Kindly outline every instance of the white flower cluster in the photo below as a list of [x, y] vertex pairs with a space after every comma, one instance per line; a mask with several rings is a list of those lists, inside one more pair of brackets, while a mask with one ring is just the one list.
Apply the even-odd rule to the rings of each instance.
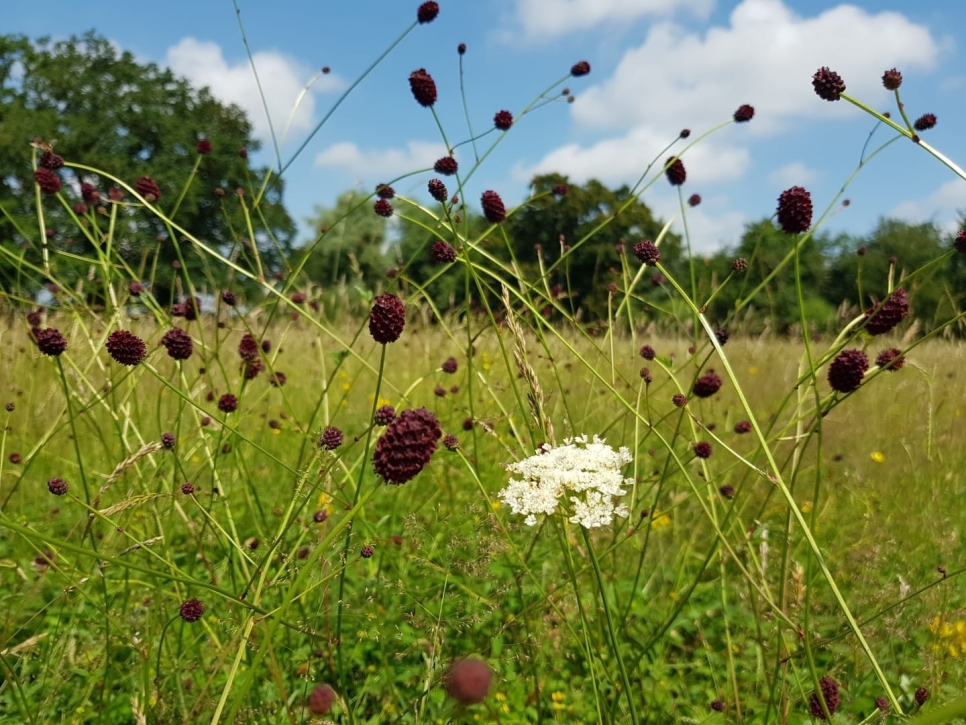
[[561, 498], [570, 492], [573, 515], [568, 520], [589, 529], [609, 525], [615, 516], [627, 517], [629, 513], [625, 504], [615, 505], [614, 498], [626, 493], [624, 486], [631, 485], [634, 479], [622, 477], [621, 468], [633, 460], [629, 451], [625, 446], [616, 451], [596, 435], [590, 443], [585, 435], [564, 440], [564, 445], [555, 448], [545, 443], [537, 454], [521, 461], [507, 464], [507, 470], [521, 478], [512, 478], [498, 496], [516, 514], [524, 514], [528, 525], [536, 525], [536, 514], [551, 515], [556, 511]]

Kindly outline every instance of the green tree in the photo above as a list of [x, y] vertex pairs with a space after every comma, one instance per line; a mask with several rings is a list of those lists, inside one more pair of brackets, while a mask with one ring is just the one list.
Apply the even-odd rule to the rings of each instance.
[[[262, 179], [265, 169], [251, 169], [241, 149], [257, 150], [251, 126], [241, 108], [216, 101], [207, 89], [196, 90], [169, 70], [137, 62], [129, 52], [120, 52], [106, 39], [92, 32], [55, 43], [46, 38], [33, 42], [22, 36], [0, 35], [0, 203], [15, 224], [0, 213], [0, 244], [24, 249], [29, 260], [39, 263], [40, 246], [34, 196], [31, 140], [38, 137], [47, 142], [57, 139], [56, 152], [65, 158], [68, 168], [61, 169], [63, 205], [46, 196], [43, 210], [55, 235], [48, 241], [53, 250], [69, 248], [70, 253], [93, 257], [93, 250], [76, 228], [67, 209], [80, 201], [80, 184], [91, 183], [105, 199], [111, 184], [91, 171], [69, 168], [72, 162], [108, 172], [133, 186], [139, 177], [149, 176], [159, 184], [162, 194], [157, 204], [166, 215], [174, 212], [177, 223], [198, 238], [257, 270], [260, 261], [264, 274], [280, 269], [296, 230], [281, 202], [282, 182], [273, 179], [255, 215], [255, 240], [261, 259], [256, 259], [236, 189], [249, 189], [245, 202], [252, 205], [251, 179]], [[219, 284], [218, 274], [189, 245], [181, 243], [186, 264], [179, 273], [174, 267], [177, 249], [164, 224], [153, 213], [125, 207], [116, 246], [133, 268], [157, 266], [154, 277], [156, 295], [165, 303], [163, 289], [170, 288], [178, 275], [191, 274], [196, 285], [205, 274], [212, 284]], [[197, 149], [199, 139], [208, 139], [212, 150], [203, 156]], [[0, 272], [9, 276], [12, 268], [0, 260]], [[62, 260], [57, 273], [70, 281]], [[215, 195], [216, 188], [226, 192], [222, 198]]]

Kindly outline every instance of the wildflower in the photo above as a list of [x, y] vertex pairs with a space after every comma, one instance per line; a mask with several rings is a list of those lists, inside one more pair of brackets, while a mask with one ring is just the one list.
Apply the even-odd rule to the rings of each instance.
[[328, 512], [323, 509], [316, 511], [313, 515], [313, 521], [317, 523], [322, 523], [326, 521], [328, 517]]
[[422, 3], [419, 7], [417, 13], [417, 19], [420, 24], [425, 24], [434, 20], [437, 16], [439, 12], [439, 7], [437, 2], [432, 1], [428, 1]]
[[922, 707], [926, 701], [930, 698], [930, 694], [926, 688], [919, 687], [921, 688], [917, 688], [914, 694], [914, 699], [917, 707]]
[[433, 178], [428, 183], [428, 190], [431, 196], [437, 201], [441, 203], [445, 202], [448, 197], [448, 192], [444, 184], [441, 180]]
[[466, 43], [459, 43], [458, 46], [458, 54], [462, 56], [463, 55], [465, 54], [467, 48]]
[[135, 188], [137, 192], [149, 202], [157, 201], [161, 195], [161, 191], [159, 186], [155, 180], [148, 176], [142, 176], [136, 181]]
[[639, 352], [640, 356], [646, 360], [652, 360], [655, 358], [656, 354], [655, 350], [649, 345], [643, 345]]
[[163, 432], [161, 438], [161, 443], [164, 449], [170, 450], [174, 448], [176, 444], [176, 438], [174, 434], [169, 432]]
[[888, 699], [884, 696], [880, 696], [876, 699], [875, 704], [878, 710], [882, 713], [888, 713], [890, 709], [890, 705]]
[[812, 85], [817, 95], [821, 98], [828, 101], [836, 101], [840, 99], [840, 94], [846, 90], [846, 85], [840, 76], [836, 73], [828, 68], [823, 66], [813, 76]]
[[481, 203], [485, 218], [491, 223], [500, 223], [505, 219], [506, 215], [505, 207], [501, 198], [497, 192], [490, 190], [486, 190], [481, 196]]
[[736, 494], [736, 490], [734, 486], [730, 484], [725, 484], [719, 488], [719, 492], [724, 499], [732, 500]]
[[748, 267], [748, 263], [747, 259], [743, 258], [737, 258], [732, 262], [731, 268], [734, 273], [742, 273], [746, 271]]
[[179, 612], [180, 616], [184, 621], [189, 623], [198, 621], [204, 613], [205, 608], [202, 602], [196, 599], [189, 599], [182, 604]]
[[435, 82], [430, 74], [423, 67], [411, 73], [409, 80], [412, 93], [416, 101], [421, 105], [425, 107], [429, 107], [433, 106], [437, 99], [437, 90]]
[[245, 362], [243, 368], [243, 375], [246, 380], [254, 380], [261, 372], [265, 370], [265, 365], [259, 358], [254, 360]]
[[723, 712], [725, 709], [725, 704], [722, 700], [716, 699], [710, 703], [710, 708], [714, 711], [719, 712]]
[[140, 296], [145, 290], [145, 286], [141, 282], [134, 280], [129, 282], [128, 288], [130, 295], [136, 297]]
[[722, 384], [722, 380], [713, 370], [709, 370], [706, 374], [698, 378], [695, 382], [693, 388], [694, 394], [702, 398], [710, 397], [720, 390]]
[[39, 350], [43, 355], [58, 357], [67, 349], [67, 342], [59, 330], [52, 328], [47, 328], [43, 329], [33, 328], [32, 333]]
[[857, 349], [849, 349], [841, 352], [830, 364], [827, 375], [832, 389], [844, 393], [849, 393], [855, 390], [860, 386], [865, 373], [869, 367], [869, 362], [865, 353]]
[[283, 387], [287, 380], [286, 374], [280, 371], [277, 371], [271, 375], [269, 379], [269, 383], [274, 387]]
[[[297, 305], [304, 304], [306, 300], [306, 295], [300, 292], [296, 292], [291, 296], [292, 303]], [[266, 340], [263, 343], [263, 347], [270, 341]]]
[[380, 344], [386, 344], [394, 342], [400, 337], [405, 325], [405, 308], [403, 302], [395, 295], [391, 293], [382, 293], [375, 298], [370, 314], [369, 323], [369, 331], [374, 340]]
[[868, 309], [865, 314], [867, 321], [865, 330], [872, 335], [881, 335], [889, 332], [897, 326], [909, 313], [910, 309], [905, 289], [900, 287], [894, 291], [890, 297], [878, 306], [874, 306]]
[[810, 194], [807, 190], [799, 186], [795, 186], [783, 191], [778, 200], [777, 216], [780, 227], [788, 234], [793, 234], [807, 231], [811, 223], [812, 213], [812, 204]]
[[696, 194], [692, 194], [687, 201], [688, 205], [693, 208], [697, 206], [701, 203], [702, 199], [700, 195]]
[[458, 169], [458, 162], [451, 156], [445, 156], [437, 160], [434, 164], [434, 169], [437, 173], [448, 176], [456, 173]]
[[212, 145], [209, 139], [200, 139], [196, 145], [196, 150], [198, 154], [202, 155], [206, 155], [211, 153], [212, 149]]
[[463, 705], [469, 705], [483, 702], [488, 694], [492, 680], [492, 674], [488, 665], [480, 660], [473, 658], [467, 658], [454, 662], [449, 668], [444, 677], [443, 682], [447, 695]]
[[640, 376], [648, 386], [653, 380], [650, 370], [646, 367], [642, 367], [640, 370]]
[[116, 202], [123, 201], [124, 197], [124, 191], [117, 187], [113, 187], [108, 191], [108, 195], [111, 201]]
[[81, 193], [83, 200], [85, 203], [93, 206], [99, 203], [100, 199], [100, 194], [92, 184], [85, 182], [81, 184]]
[[443, 439], [443, 444], [446, 449], [452, 452], [459, 450], [460, 444], [458, 438], [452, 434], [446, 434]]
[[468, 417], [463, 420], [462, 427], [464, 431], [468, 431], [472, 430], [474, 426], [474, 422], [472, 417]]
[[174, 328], [165, 333], [161, 340], [161, 344], [166, 348], [169, 356], [176, 360], [186, 360], [190, 358], [193, 352], [193, 342], [191, 337], [185, 330], [178, 328]]
[[224, 303], [225, 304], [230, 307], [234, 307], [237, 302], [237, 297], [232, 291], [228, 290], [224, 290], [221, 294], [221, 298]]
[[332, 426], [327, 426], [320, 437], [319, 446], [327, 450], [334, 450], [341, 446], [344, 441], [344, 435], [339, 428]]
[[7, 412], [13, 412], [15, 409], [15, 403], [11, 402], [7, 402], [4, 407]]
[[125, 330], [115, 330], [107, 339], [106, 346], [110, 355], [116, 362], [128, 366], [135, 366], [142, 361], [146, 355], [146, 345], [139, 337]]
[[742, 420], [735, 424], [734, 429], [735, 434], [744, 434], [750, 432], [752, 428], [750, 421], [746, 420]]
[[360, 557], [367, 559], [371, 558], [374, 554], [376, 548], [372, 545], [364, 545], [360, 552]]
[[876, 365], [881, 368], [886, 368], [891, 372], [897, 371], [903, 367], [905, 363], [905, 359], [900, 350], [896, 348], [890, 348], [881, 351], [877, 356], [875, 360]]
[[55, 170], [63, 167], [64, 163], [63, 157], [51, 151], [46, 151], [38, 158], [38, 165], [43, 168], [50, 170]]
[[400, 485], [412, 479], [428, 464], [437, 447], [437, 442], [441, 434], [439, 422], [433, 414], [424, 408], [405, 410], [387, 426], [386, 430], [377, 442], [373, 458], [375, 471], [388, 483]]
[[683, 128], [679, 133], [679, 138], [684, 139], [690, 138], [689, 137], [691, 133], [690, 129], [686, 128]]
[[511, 128], [513, 121], [512, 115], [509, 111], [501, 110], [494, 115], [494, 124], [495, 128], [501, 131], [506, 131]]
[[902, 80], [902, 74], [896, 69], [894, 68], [885, 72], [882, 77], [883, 86], [888, 90], [893, 91], [897, 90], [901, 86]]
[[236, 411], [238, 406], [238, 401], [237, 397], [231, 394], [224, 394], [219, 398], [218, 405], [219, 410], [227, 414]]
[[376, 193], [379, 198], [384, 199], [391, 199], [395, 197], [395, 193], [394, 189], [390, 186], [386, 184], [379, 184], [376, 188]]
[[720, 346], [724, 346], [730, 338], [730, 334], [726, 329], [722, 328], [716, 328], [714, 331], [715, 338], [716, 338]]
[[914, 129], [921, 132], [932, 128], [937, 124], [937, 119], [935, 115], [930, 113], [926, 113], [919, 117], [913, 124]]
[[376, 425], [383, 426], [389, 425], [395, 418], [395, 411], [392, 405], [384, 405], [377, 409], [374, 416], [374, 421]]
[[393, 216], [393, 206], [387, 199], [378, 199], [373, 206], [373, 210], [378, 215], [387, 218]]
[[570, 72], [573, 77], [580, 77], [589, 74], [591, 69], [590, 64], [586, 61], [581, 61], [573, 65]]
[[706, 459], [711, 457], [713, 450], [712, 445], [706, 441], [701, 441], [695, 444], [694, 450], [696, 457]]
[[239, 356], [245, 361], [251, 361], [257, 359], [259, 355], [259, 348], [257, 340], [249, 333], [245, 333], [239, 342], [238, 349]]
[[456, 374], [458, 367], [458, 362], [454, 357], [450, 357], [442, 364], [441, 368], [444, 373], [451, 374]]
[[682, 408], [686, 406], [688, 402], [688, 400], [686, 396], [680, 393], [677, 393], [672, 396], [672, 403], [677, 407]]
[[637, 259], [644, 264], [649, 265], [655, 265], [660, 261], [661, 257], [660, 251], [656, 244], [650, 240], [642, 240], [635, 245], [633, 249], [634, 254]]
[[457, 257], [456, 250], [447, 242], [442, 240], [438, 240], [432, 245], [430, 254], [433, 260], [439, 263], [451, 263], [455, 261]]
[[65, 495], [68, 489], [68, 484], [61, 478], [57, 477], [53, 477], [47, 481], [47, 485], [49, 492], [54, 495], [59, 496]]
[[837, 681], [830, 677], [824, 677], [820, 679], [820, 690], [812, 693], [810, 700], [810, 714], [814, 717], [821, 720], [827, 720], [826, 716], [822, 706], [822, 699], [830, 715], [834, 714], [838, 707], [840, 701], [839, 688]]
[[665, 172], [667, 179], [672, 186], [679, 186], [686, 182], [686, 170], [681, 160], [676, 157], [670, 157], [665, 163], [666, 167]]
[[621, 468], [632, 460], [629, 450], [623, 447], [617, 452], [596, 435], [590, 443], [585, 436], [565, 439], [562, 446], [553, 447], [544, 443], [535, 456], [505, 466], [508, 471], [522, 478], [512, 478], [498, 496], [516, 514], [524, 514], [527, 525], [536, 525], [536, 514], [550, 515], [556, 512], [562, 498], [566, 495], [574, 513], [568, 520], [589, 529], [609, 525], [615, 516], [628, 517], [628, 510], [625, 504], [615, 505], [614, 499], [627, 492], [623, 486], [631, 485], [633, 480], [622, 477]]
[[737, 109], [733, 115], [733, 120], [737, 123], [742, 123], [750, 121], [753, 118], [755, 110], [751, 105], [743, 104]]
[[954, 247], [957, 252], [966, 254], [966, 230], [960, 230], [957, 235], [954, 241]]
[[80, 216], [87, 214], [88, 210], [87, 204], [81, 203], [76, 203], [71, 207], [74, 213]]
[[41, 190], [46, 194], [54, 194], [61, 190], [61, 181], [58, 175], [53, 171], [48, 168], [41, 166], [35, 170], [34, 175], [35, 180]]
[[885, 455], [879, 451], [875, 451], [870, 454], [872, 460], [877, 463], [883, 463], [885, 460]]
[[195, 489], [194, 485], [190, 482], [184, 482], [181, 486], [181, 492], [185, 495], [191, 495], [195, 493]]

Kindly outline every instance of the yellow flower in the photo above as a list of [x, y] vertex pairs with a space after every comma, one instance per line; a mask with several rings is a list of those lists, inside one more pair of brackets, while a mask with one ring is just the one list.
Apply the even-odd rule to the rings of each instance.
[[756, 366], [753, 366], [749, 367], [748, 371], [750, 375], [757, 375], [759, 372], [759, 368]]
[[800, 509], [803, 513], [810, 513], [812, 510], [812, 504], [809, 502], [805, 502], [801, 504]]
[[562, 710], [566, 709], [566, 705], [564, 704], [565, 696], [563, 692], [557, 691], [552, 694], [552, 708], [555, 710]]
[[671, 524], [671, 517], [667, 514], [662, 514], [652, 520], [651, 525], [653, 529], [658, 530], [662, 530], [668, 528]]
[[876, 451], [871, 453], [871, 458], [874, 462], [879, 463], [883, 463], [885, 460], [885, 456], [881, 451]]

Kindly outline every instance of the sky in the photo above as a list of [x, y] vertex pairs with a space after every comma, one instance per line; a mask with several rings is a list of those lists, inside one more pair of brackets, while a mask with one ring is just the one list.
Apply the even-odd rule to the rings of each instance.
[[[204, 0], [119, 5], [115, 0], [4, 0], [3, 32], [64, 38], [93, 29], [144, 62], [156, 62], [246, 110], [263, 147], [252, 159], [258, 164], [285, 165], [286, 205], [308, 238], [307, 220], [316, 205], [332, 206], [340, 193], [355, 187], [371, 192], [376, 185], [428, 167], [451, 147], [492, 128], [495, 112], [509, 109], [516, 121], [505, 137], [493, 131], [476, 142], [483, 161], [466, 184], [463, 197], [475, 202], [484, 188], [499, 191], [509, 209], [525, 201], [534, 173], [557, 171], [579, 184], [593, 177], [611, 186], [634, 185], [652, 161], [664, 162], [660, 152], [687, 127], [693, 141], [726, 120], [743, 103], [756, 108], [751, 123], [725, 125], [683, 152], [688, 179], [680, 191], [702, 196], [702, 203], [686, 213], [692, 248], [704, 253], [737, 243], [745, 225], [773, 214], [779, 193], [795, 184], [811, 191], [817, 215], [833, 210], [822, 227], [831, 233], [869, 234], [883, 215], [915, 222], [931, 221], [951, 231], [966, 210], [966, 182], [910, 141], [900, 139], [865, 164], [836, 203], [835, 197], [859, 166], [864, 145], [869, 152], [896, 135], [875, 120], [845, 101], [826, 102], [813, 93], [810, 76], [822, 65], [837, 71], [858, 101], [897, 117], [894, 95], [881, 85], [883, 71], [896, 67], [904, 77], [900, 92], [910, 119], [933, 112], [939, 123], [921, 137], [960, 165], [966, 166], [966, 58], [952, 31], [966, 27], [966, 3], [956, 0], [911, 3], [900, 0], [863, 0], [851, 4], [814, 0], [443, 0], [436, 20], [413, 28], [346, 98], [296, 157], [298, 149], [338, 100], [416, 19], [416, 0], [317, 0], [236, 0]], [[437, 80], [439, 122], [410, 95], [408, 74], [423, 67]], [[641, 197], [664, 220], [680, 210], [678, 191], [660, 177]], [[424, 187], [433, 174], [426, 170], [392, 184], [398, 192], [430, 202]], [[455, 149], [462, 175], [475, 165], [472, 144]], [[589, 61], [592, 73], [581, 78], [567, 78], [572, 64]], [[551, 101], [521, 115], [548, 87], [555, 87]], [[265, 97], [260, 99], [243, 38], [248, 42]], [[468, 46], [463, 59], [464, 111], [457, 44]], [[576, 99], [569, 105], [559, 93], [566, 86]]]

